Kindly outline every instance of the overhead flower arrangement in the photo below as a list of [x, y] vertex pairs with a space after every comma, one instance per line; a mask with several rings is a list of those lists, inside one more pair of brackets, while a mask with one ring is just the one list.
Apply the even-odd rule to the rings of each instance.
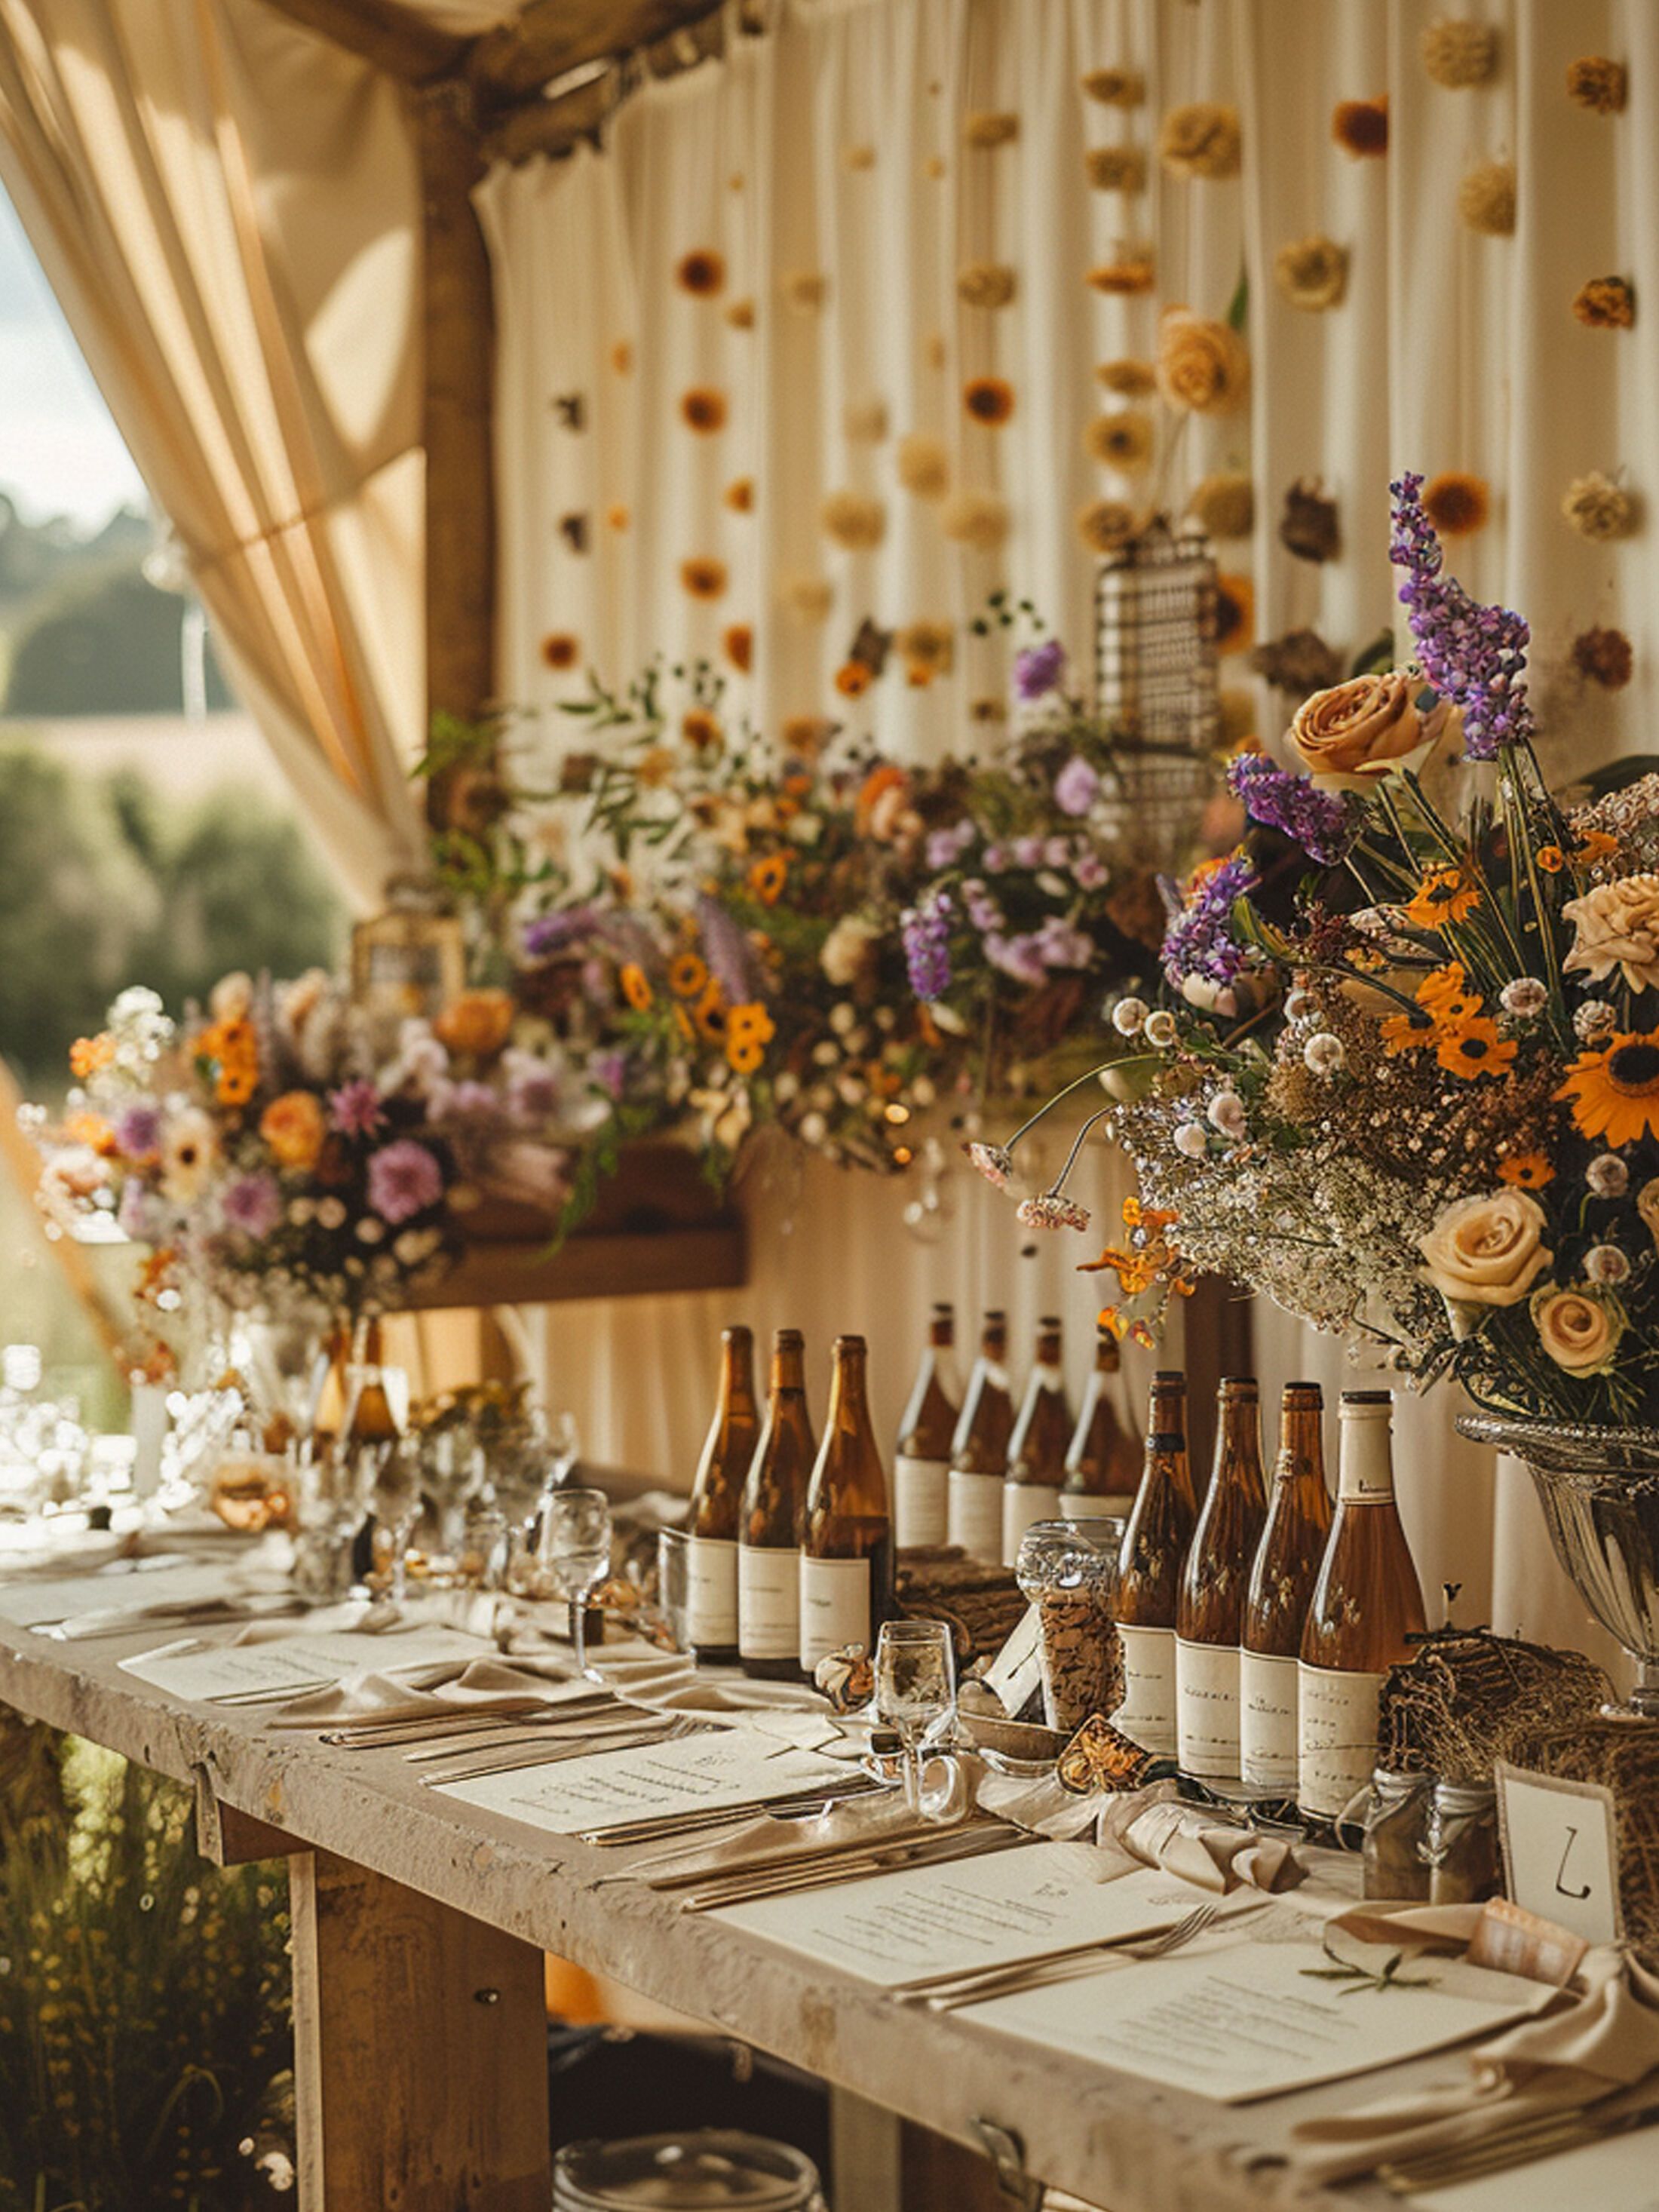
[[[1139, 1166], [1141, 1192], [1125, 1243], [1104, 1256], [1121, 1287], [1113, 1321], [1148, 1332], [1197, 1269], [1223, 1273], [1423, 1382], [1450, 1372], [1482, 1405], [1595, 1423], [1654, 1419], [1659, 1398], [1659, 775], [1567, 812], [1546, 787], [1534, 756], [1522, 617], [1474, 602], [1448, 574], [1414, 475], [1395, 484], [1394, 557], [1416, 648], [1416, 665], [1357, 679], [1308, 701], [1288, 733], [1294, 769], [1247, 754], [1231, 770], [1251, 825], [1239, 849], [1176, 890], [1163, 949], [1164, 1003], [1120, 1000], [1105, 1118]], [[1453, 772], [1443, 758], [1461, 734], [1467, 796], [1454, 811], [1430, 792]], [[1061, 1180], [1025, 1218], [1081, 1226]], [[985, 1150], [980, 1164], [1006, 1182], [1018, 1164], [1015, 1146]]]

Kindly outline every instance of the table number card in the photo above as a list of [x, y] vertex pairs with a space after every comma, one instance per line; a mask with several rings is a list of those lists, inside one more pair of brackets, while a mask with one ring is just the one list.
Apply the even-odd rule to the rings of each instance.
[[1498, 1761], [1495, 1771], [1509, 1898], [1512, 1902], [1595, 1945], [1617, 1942], [1621, 1933], [1619, 1888], [1616, 1807], [1611, 1792], [1605, 1785], [1559, 1778]]

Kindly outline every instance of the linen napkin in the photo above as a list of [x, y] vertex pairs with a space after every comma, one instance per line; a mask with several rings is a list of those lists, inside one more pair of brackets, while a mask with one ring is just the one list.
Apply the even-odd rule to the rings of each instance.
[[[1467, 2051], [1462, 2073], [1413, 2093], [1378, 2100], [1349, 2112], [1310, 2118], [1292, 2127], [1288, 2154], [1297, 2173], [1323, 2183], [1368, 2172], [1378, 2164], [1451, 2148], [1555, 2111], [1571, 2112], [1637, 2083], [1659, 2067], [1659, 1982], [1615, 1945], [1587, 1951], [1568, 1989], [1547, 2009]], [[1330, 1927], [1370, 1942], [1409, 1939], [1426, 1948], [1462, 1950], [1473, 1936], [1482, 1908], [1473, 1905], [1386, 1911], [1364, 1906], [1332, 1920]]]
[[805, 1855], [833, 1845], [876, 1844], [938, 1833], [938, 1825], [920, 1820], [905, 1805], [902, 1792], [890, 1790], [830, 1805], [811, 1817], [792, 1820], [763, 1814], [713, 1839], [699, 1838], [631, 1857], [626, 1868], [599, 1877], [599, 1886], [665, 1875], [728, 1872], [748, 1865], [779, 1864], [795, 1853]]
[[1181, 1801], [1176, 1783], [1167, 1778], [1122, 1795], [1076, 1796], [1051, 1776], [1032, 1782], [987, 1771], [975, 1793], [981, 1808], [1044, 1836], [1064, 1840], [1091, 1840], [1114, 1861], [1112, 1877], [1153, 1866], [1219, 1895], [1245, 1885], [1277, 1893], [1300, 1883], [1306, 1873], [1290, 1843], [1220, 1820], [1200, 1806]]

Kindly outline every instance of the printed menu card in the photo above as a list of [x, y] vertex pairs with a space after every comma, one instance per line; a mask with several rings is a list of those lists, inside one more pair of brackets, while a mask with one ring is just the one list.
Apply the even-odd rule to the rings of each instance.
[[519, 1820], [549, 1832], [568, 1835], [652, 1819], [744, 1805], [810, 1789], [817, 1783], [844, 1784], [848, 1770], [842, 1761], [787, 1747], [746, 1728], [721, 1729], [629, 1752], [599, 1753], [445, 1785], [436, 1793]]

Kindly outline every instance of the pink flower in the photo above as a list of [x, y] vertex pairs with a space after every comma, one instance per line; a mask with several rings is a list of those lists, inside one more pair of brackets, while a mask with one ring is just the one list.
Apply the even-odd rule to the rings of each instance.
[[434, 1206], [443, 1194], [443, 1177], [437, 1161], [426, 1146], [406, 1138], [391, 1143], [373, 1154], [368, 1164], [368, 1179], [369, 1202], [374, 1212], [394, 1226]]
[[1052, 1191], [1025, 1199], [1018, 1208], [1017, 1218], [1023, 1226], [1048, 1230], [1068, 1228], [1080, 1231], [1088, 1230], [1091, 1217], [1088, 1208], [1062, 1193]]
[[966, 1144], [963, 1148], [971, 1164], [996, 1188], [1006, 1189], [1012, 1173], [1012, 1162], [1010, 1152], [1000, 1146], [975, 1141]]
[[349, 1137], [370, 1137], [377, 1131], [383, 1122], [380, 1094], [374, 1084], [367, 1079], [354, 1079], [329, 1095], [331, 1126], [337, 1133]]
[[244, 1176], [231, 1185], [223, 1196], [223, 1211], [226, 1222], [256, 1240], [264, 1238], [276, 1225], [283, 1215], [283, 1200], [275, 1178], [267, 1173], [257, 1173]]

